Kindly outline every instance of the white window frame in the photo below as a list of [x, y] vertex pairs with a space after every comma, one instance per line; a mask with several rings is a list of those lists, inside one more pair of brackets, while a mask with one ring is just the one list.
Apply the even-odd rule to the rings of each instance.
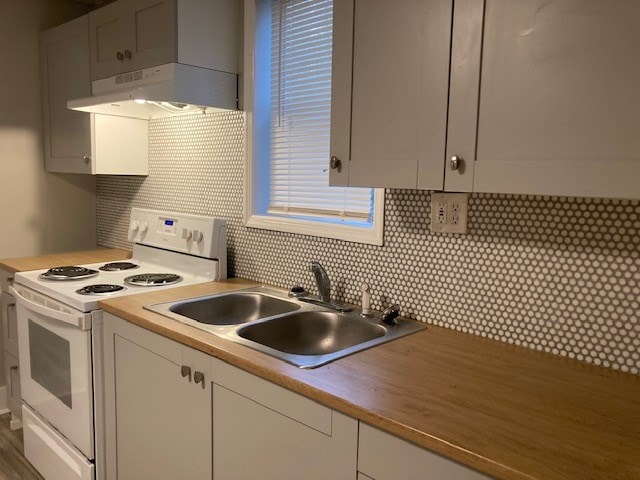
[[[384, 189], [374, 189], [372, 227], [365, 227], [285, 216], [257, 213], [266, 211], [265, 199], [267, 201], [269, 167], [268, 163], [269, 149], [264, 146], [261, 151], [259, 145], [266, 142], [259, 135], [269, 135], [270, 104], [266, 99], [270, 98], [256, 89], [256, 79], [260, 80], [260, 69], [255, 67], [260, 58], [264, 58], [268, 51], [258, 52], [260, 46], [255, 39], [265, 34], [270, 27], [271, 0], [245, 0], [244, 5], [244, 25], [243, 98], [241, 98], [245, 113], [245, 151], [244, 222], [247, 227], [263, 229], [329, 238], [374, 245], [383, 245], [384, 199]], [[254, 114], [256, 107], [266, 113], [259, 117]], [[255, 128], [256, 123], [267, 121], [267, 125], [262, 124], [262, 131]], [[260, 18], [265, 19], [258, 24]]]

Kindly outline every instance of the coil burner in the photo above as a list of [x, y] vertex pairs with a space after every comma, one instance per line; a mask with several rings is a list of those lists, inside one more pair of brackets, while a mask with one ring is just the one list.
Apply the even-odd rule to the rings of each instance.
[[86, 286], [80, 289], [76, 290], [76, 293], [83, 295], [107, 295], [115, 293], [122, 291], [126, 289], [125, 287], [120, 285], [104, 284], [95, 284], [93, 285]]
[[49, 269], [47, 272], [41, 274], [40, 278], [48, 280], [56, 280], [60, 281], [86, 279], [96, 276], [100, 273], [96, 270], [95, 270], [84, 267], [76, 266], [60, 266]]
[[175, 284], [182, 281], [182, 277], [178, 275], [170, 273], [147, 273], [145, 274], [141, 274], [130, 276], [124, 279], [126, 284], [137, 286], [147, 286], [151, 287], [156, 286], [163, 286]]
[[139, 265], [131, 262], [111, 262], [113, 263], [108, 263], [100, 267], [99, 266], [99, 270], [112, 272], [115, 271], [120, 271], [134, 269], [139, 268]]

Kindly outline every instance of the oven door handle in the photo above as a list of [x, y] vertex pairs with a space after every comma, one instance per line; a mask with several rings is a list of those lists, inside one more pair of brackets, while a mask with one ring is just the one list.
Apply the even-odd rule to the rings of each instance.
[[86, 323], [85, 314], [75, 315], [48, 308], [25, 297], [13, 286], [9, 286], [9, 290], [19, 304], [23, 306], [23, 307], [48, 318], [54, 319], [71, 325], [80, 328], [84, 330]]

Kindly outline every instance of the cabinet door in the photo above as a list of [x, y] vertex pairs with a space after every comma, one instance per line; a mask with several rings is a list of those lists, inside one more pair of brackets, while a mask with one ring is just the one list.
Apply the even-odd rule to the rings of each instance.
[[175, 0], [138, 0], [128, 1], [120, 0], [90, 13], [91, 75], [92, 80], [110, 77], [122, 73], [173, 62], [176, 57]]
[[250, 479], [273, 480], [346, 480], [356, 478], [357, 421], [329, 409], [301, 396], [216, 360], [214, 364], [213, 407], [213, 437], [214, 479], [219, 480], [245, 480]]
[[442, 189], [446, 133], [452, 5], [452, 0], [405, 0], [394, 2], [383, 0], [351, 0], [334, 2], [334, 40], [332, 93], [331, 155], [340, 158], [342, 167], [330, 171], [330, 181], [332, 185], [402, 188]]
[[45, 162], [46, 170], [54, 172], [83, 173], [92, 173], [90, 160], [91, 152], [90, 118], [88, 113], [74, 111], [67, 109], [67, 100], [91, 96], [91, 81], [90, 83], [88, 17], [84, 16], [44, 32], [41, 37], [41, 59]]
[[358, 470], [371, 479], [380, 480], [480, 480], [488, 480], [490, 477], [403, 440], [360, 422], [358, 457]]
[[19, 363], [18, 358], [5, 351], [4, 355], [5, 373], [7, 392], [7, 405], [12, 415], [11, 428], [19, 428], [19, 422], [22, 418], [22, 406], [19, 369]]
[[577, 0], [511, 2], [502, 0], [488, 0], [485, 7], [477, 149], [473, 187], [475, 191], [583, 196], [640, 198], [640, 136], [637, 131], [640, 120], [640, 50], [636, 47], [640, 42], [640, 3], [633, 0], [618, 0], [612, 3]]
[[3, 292], [0, 295], [0, 314], [2, 317], [2, 330], [4, 350], [18, 359], [18, 341], [16, 305], [13, 296]]
[[106, 78], [125, 71], [125, 60], [124, 53], [127, 41], [132, 35], [127, 33], [128, 22], [126, 14], [128, 2], [120, 0], [93, 11], [89, 14], [90, 62], [91, 80]]
[[[175, 13], [175, 0], [136, 0], [130, 3], [125, 19], [126, 24], [125, 71], [129, 71], [142, 69], [173, 62], [176, 56]], [[127, 52], [131, 52], [130, 56]]]
[[[178, 479], [211, 480], [211, 386], [207, 367], [191, 365], [189, 371], [182, 371], [185, 347], [177, 343], [129, 324], [110, 315], [105, 315], [104, 334], [106, 418], [107, 478], [120, 480], [139, 479], [173, 480]], [[195, 371], [207, 373], [203, 381], [195, 384]]]

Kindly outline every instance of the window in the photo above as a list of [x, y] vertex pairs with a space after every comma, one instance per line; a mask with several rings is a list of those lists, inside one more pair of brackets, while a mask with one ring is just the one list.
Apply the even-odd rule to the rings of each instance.
[[[248, 42], [246, 71], [253, 71], [253, 84], [245, 83], [247, 120], [247, 155], [249, 180], [247, 184], [247, 226], [264, 228], [382, 245], [382, 225], [383, 191], [366, 188], [330, 187], [328, 170], [331, 96], [332, 0], [256, 0], [254, 17], [249, 16], [247, 30], [255, 34]], [[256, 24], [250, 29], [252, 18]]]

